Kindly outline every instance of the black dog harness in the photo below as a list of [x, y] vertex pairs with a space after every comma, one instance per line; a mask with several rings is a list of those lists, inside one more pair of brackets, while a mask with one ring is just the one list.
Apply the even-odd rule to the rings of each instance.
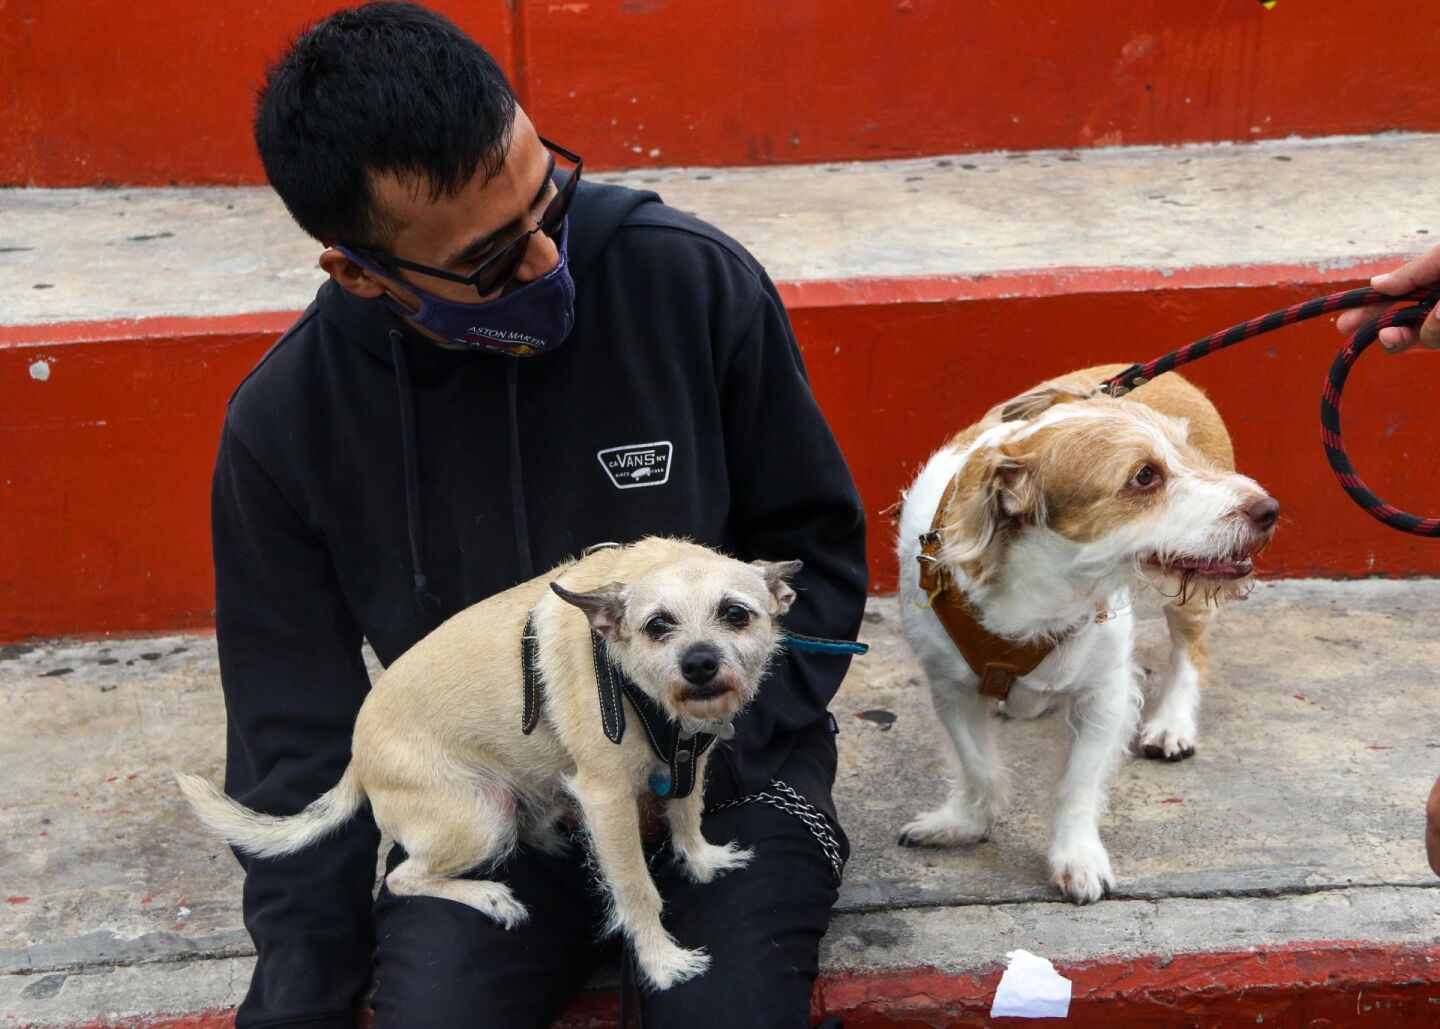
[[[659, 708], [648, 695], [611, 663], [603, 636], [591, 630], [591, 643], [603, 732], [616, 745], [622, 741], [627, 725], [621, 694], [631, 702], [657, 759], [668, 766], [668, 778], [658, 774], [651, 777], [651, 787], [656, 796], [666, 800], [686, 798], [693, 791], [700, 757], [714, 743], [716, 735], [708, 733], [687, 734]], [[538, 724], [543, 698], [544, 685], [538, 662], [539, 650], [532, 614], [521, 637], [524, 693], [522, 731], [528, 736]]]
[[[667, 766], [668, 776], [659, 772], [650, 778], [652, 793], [663, 799], [682, 799], [693, 791], [700, 757], [717, 740], [715, 734], [701, 732], [687, 735], [648, 695], [611, 663], [603, 636], [591, 630], [592, 651], [603, 730], [607, 738], [619, 745], [627, 726], [621, 695], [631, 701], [655, 756]], [[539, 645], [532, 611], [521, 639], [523, 690], [522, 731], [529, 736], [538, 725], [545, 687], [539, 666]], [[805, 636], [786, 632], [782, 640], [789, 649], [815, 653], [861, 655], [868, 651], [867, 644]]]

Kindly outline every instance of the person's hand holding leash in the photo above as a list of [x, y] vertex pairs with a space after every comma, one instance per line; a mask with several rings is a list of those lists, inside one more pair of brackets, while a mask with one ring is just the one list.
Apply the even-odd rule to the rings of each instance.
[[[1440, 285], [1440, 245], [1436, 245], [1396, 270], [1373, 277], [1370, 286], [1384, 293], [1399, 296], [1416, 289]], [[1436, 306], [1418, 329], [1414, 327], [1392, 326], [1381, 330], [1378, 341], [1386, 352], [1397, 353], [1411, 349], [1418, 343], [1430, 350], [1440, 349], [1440, 305]], [[1368, 321], [1381, 315], [1386, 309], [1385, 304], [1373, 304], [1343, 312], [1336, 321], [1336, 329], [1345, 334], [1353, 333]]]
[[1428, 799], [1426, 811], [1426, 850], [1430, 866], [1436, 874], [1440, 876], [1440, 779], [1437, 779]]
[[[1399, 295], [1411, 290], [1440, 283], [1440, 245], [1437, 245], [1394, 271], [1374, 277], [1371, 281], [1372, 287], [1388, 294]], [[1429, 350], [1440, 350], [1440, 306], [1436, 306], [1419, 328], [1393, 326], [1380, 331], [1379, 340], [1385, 351], [1396, 353], [1411, 349], [1417, 342]], [[1429, 796], [1426, 808], [1426, 849], [1428, 861], [1433, 871], [1440, 876], [1440, 778], [1437, 778]], [[1352, 333], [1370, 319], [1379, 315], [1384, 309], [1380, 304], [1345, 311], [1337, 320], [1336, 328], [1343, 333]]]

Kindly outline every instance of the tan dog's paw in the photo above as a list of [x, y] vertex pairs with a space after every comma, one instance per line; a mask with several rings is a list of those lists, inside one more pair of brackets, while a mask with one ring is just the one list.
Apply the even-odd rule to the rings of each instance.
[[1089, 904], [1100, 900], [1117, 885], [1104, 846], [1096, 843], [1059, 854], [1053, 853], [1050, 858], [1051, 882], [1065, 898], [1079, 904]]
[[919, 816], [903, 827], [897, 841], [901, 847], [953, 847], [970, 845], [988, 840], [990, 827], [987, 820], [975, 814], [957, 814], [949, 805]]
[[528, 920], [528, 911], [522, 902], [517, 900], [509, 887], [504, 884], [487, 880], [475, 881], [457, 880], [449, 886], [448, 894], [451, 898], [468, 905], [493, 919], [504, 929], [512, 929]]
[[699, 976], [707, 970], [711, 959], [703, 949], [687, 950], [668, 940], [647, 948], [641, 953], [637, 953], [637, 961], [649, 984], [656, 990], [664, 990]]
[[678, 859], [682, 869], [690, 880], [697, 883], [707, 883], [727, 872], [746, 866], [754, 855], [749, 848], [742, 848], [733, 843], [714, 845], [706, 843], [703, 847], [680, 853]]

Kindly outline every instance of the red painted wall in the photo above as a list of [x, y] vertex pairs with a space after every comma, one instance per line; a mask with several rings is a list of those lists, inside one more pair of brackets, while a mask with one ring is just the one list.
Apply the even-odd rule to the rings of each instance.
[[[595, 168], [847, 160], [980, 150], [1231, 140], [1405, 129], [1440, 131], [1440, 95], [1431, 82], [1436, 33], [1397, 20], [1395, 5], [1371, 0], [1283, 0], [1269, 12], [1256, 0], [1140, 0], [1108, 5], [1032, 0], [795, 0], [738, 4], [637, 0], [432, 0], [492, 50], [512, 73], [526, 106], [546, 133], [585, 154]], [[196, 0], [181, 7], [106, 0], [13, 0], [0, 6], [0, 183], [63, 186], [257, 183], [263, 181], [249, 138], [251, 92], [268, 60], [308, 21], [341, 5], [340, 0]]]
[[15, 346], [27, 330], [0, 329], [0, 614], [0, 640], [132, 630], [162, 630], [208, 624], [213, 606], [213, 576], [209, 558], [208, 483], [227, 397], [294, 315], [186, 322], [118, 323], [93, 332], [28, 330], [42, 338], [67, 340], [56, 346]]
[[[225, 399], [291, 317], [273, 314], [214, 320], [164, 320], [96, 327], [0, 327], [0, 639], [207, 625], [213, 603], [207, 520], [209, 477]], [[894, 588], [893, 530], [879, 516], [941, 440], [998, 401], [1058, 372], [1103, 361], [1144, 359], [1244, 318], [1354, 283], [1304, 269], [1258, 268], [1175, 274], [1064, 271], [981, 282], [920, 280], [783, 287], [816, 390], [852, 467], [871, 517], [871, 561], [877, 591]], [[1440, 575], [1440, 544], [1390, 531], [1353, 506], [1332, 479], [1318, 440], [1319, 389], [1341, 337], [1315, 321], [1208, 358], [1186, 371], [1212, 394], [1232, 428], [1241, 467], [1267, 485], [1285, 506], [1281, 532], [1260, 563], [1273, 576]], [[1346, 433], [1357, 468], [1384, 497], [1417, 514], [1440, 513], [1440, 449], [1433, 444], [1433, 414], [1440, 396], [1440, 355], [1385, 356], [1376, 351], [1358, 364], [1346, 393]], [[36, 362], [45, 362], [43, 382], [31, 375]]]
[[[305, 25], [347, 4], [340, 0], [194, 0], [182, 5], [114, 0], [11, 0], [0, 4], [0, 185], [72, 186], [264, 183], [249, 130], [255, 89], [262, 80], [265, 67]], [[508, 0], [467, 0], [439, 6], [510, 68], [513, 54]]]

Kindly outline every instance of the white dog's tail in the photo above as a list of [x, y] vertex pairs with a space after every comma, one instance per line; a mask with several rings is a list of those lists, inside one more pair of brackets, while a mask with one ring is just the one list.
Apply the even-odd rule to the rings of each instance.
[[182, 792], [205, 824], [228, 842], [248, 854], [259, 857], [275, 857], [294, 853], [318, 841], [336, 830], [353, 816], [365, 802], [365, 794], [351, 768], [347, 769], [338, 784], [293, 816], [274, 816], [255, 812], [230, 797], [208, 780], [195, 774], [175, 772], [176, 780]]

